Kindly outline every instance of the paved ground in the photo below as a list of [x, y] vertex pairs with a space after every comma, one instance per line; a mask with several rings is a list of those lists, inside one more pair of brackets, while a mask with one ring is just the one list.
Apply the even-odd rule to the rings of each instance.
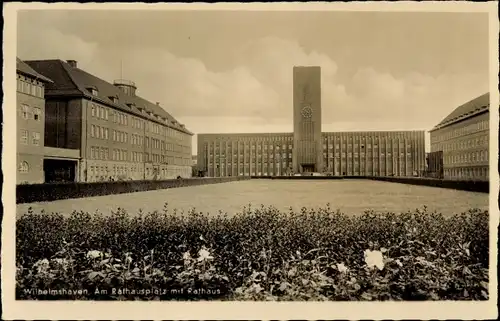
[[437, 210], [446, 215], [464, 211], [472, 207], [488, 209], [488, 194], [470, 192], [368, 180], [324, 180], [313, 181], [307, 180], [268, 180], [264, 179], [170, 189], [77, 199], [62, 200], [51, 202], [24, 204], [17, 205], [17, 216], [22, 215], [30, 207], [37, 211], [69, 213], [73, 210], [96, 211], [106, 214], [119, 207], [135, 214], [140, 208], [144, 211], [161, 210], [165, 202], [169, 202], [169, 208], [187, 211], [194, 207], [199, 211], [216, 213], [220, 210], [233, 214], [239, 211], [250, 203], [254, 206], [271, 205], [286, 210], [291, 206], [296, 209], [303, 207], [320, 207], [330, 203], [331, 207], [351, 214], [360, 213], [367, 209], [398, 212], [421, 208], [424, 204], [431, 210]]

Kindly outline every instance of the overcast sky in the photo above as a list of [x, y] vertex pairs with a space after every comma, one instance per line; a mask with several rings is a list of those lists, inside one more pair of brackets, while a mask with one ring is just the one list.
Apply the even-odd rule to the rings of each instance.
[[[153, 102], [157, 101], [194, 133], [251, 132], [292, 132], [292, 69], [294, 65], [317, 65], [322, 67], [322, 131], [430, 129], [459, 105], [488, 91], [488, 17], [481, 13], [312, 12], [188, 11], [93, 11], [36, 10], [20, 12], [18, 18], [18, 56], [22, 59], [77, 59], [80, 68], [111, 82], [122, 76], [136, 82], [139, 95]], [[192, 141], [196, 152], [196, 135]]]

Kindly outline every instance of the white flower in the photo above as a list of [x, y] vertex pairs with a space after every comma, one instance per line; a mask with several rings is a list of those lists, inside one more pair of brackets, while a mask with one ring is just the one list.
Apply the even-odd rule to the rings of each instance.
[[95, 259], [103, 256], [102, 252], [96, 250], [92, 250], [87, 253], [86, 257], [90, 259]]
[[69, 261], [67, 259], [61, 258], [54, 258], [53, 261], [54, 262], [59, 266], [63, 268], [63, 269], [67, 269], [68, 265], [69, 265]]
[[337, 266], [337, 270], [342, 273], [347, 273], [348, 269], [343, 263], [338, 264], [335, 266]]
[[202, 261], [209, 260], [213, 259], [213, 256], [211, 256], [209, 251], [204, 248], [200, 249], [198, 256], [199, 254], [198, 261]]
[[183, 260], [190, 260], [191, 258], [190, 252], [188, 251], [186, 251], [183, 255]]
[[364, 256], [366, 265], [370, 268], [376, 267], [380, 270], [383, 270], [384, 266], [383, 257], [382, 252], [374, 250], [374, 251], [369, 250], [365, 250], [364, 252]]
[[50, 264], [49, 260], [45, 259], [44, 259], [37, 261], [34, 265], [37, 269], [38, 273], [40, 273], [48, 271]]

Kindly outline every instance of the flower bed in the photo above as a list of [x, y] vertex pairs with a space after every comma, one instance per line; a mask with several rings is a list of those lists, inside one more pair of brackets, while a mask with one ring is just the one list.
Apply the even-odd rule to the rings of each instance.
[[230, 300], [488, 300], [489, 213], [475, 210], [448, 218], [425, 209], [401, 214], [368, 212], [355, 216], [348, 216], [330, 209], [282, 212], [274, 208], [245, 209], [242, 213], [230, 217], [222, 213], [212, 216], [193, 211], [185, 215], [169, 211], [166, 205], [164, 211], [130, 216], [122, 209], [110, 216], [75, 212], [70, 216], [29, 212], [17, 221], [17, 299], [73, 299], [108, 300], [112, 299], [169, 300], [200, 300], [207, 299]]

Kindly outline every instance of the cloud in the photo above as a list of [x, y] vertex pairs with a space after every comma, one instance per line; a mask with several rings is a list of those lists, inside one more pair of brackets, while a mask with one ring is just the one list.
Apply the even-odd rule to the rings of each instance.
[[19, 56], [24, 59], [76, 59], [81, 68], [109, 81], [121, 77], [120, 63], [123, 59], [123, 76], [137, 82], [138, 94], [151, 101], [157, 101], [194, 132], [265, 131], [280, 131], [292, 128], [292, 71], [294, 65], [319, 65], [322, 69], [322, 109], [324, 129], [335, 130], [380, 130], [430, 128], [459, 105], [487, 91], [489, 79], [480, 73], [444, 74], [435, 77], [414, 71], [406, 74], [393, 74], [379, 66], [359, 66], [352, 75], [340, 77], [339, 72], [342, 67], [327, 55], [317, 51], [307, 51], [294, 40], [272, 37], [266, 37], [252, 40], [230, 52], [220, 52], [229, 57], [232, 65], [221, 71], [211, 70], [201, 59], [176, 56], [164, 48], [147, 47], [119, 48], [84, 41], [78, 37], [48, 28], [38, 28], [26, 25], [20, 28]]
[[18, 26], [18, 37], [17, 56], [22, 59], [29, 60], [56, 59], [56, 58], [65, 59], [72, 59], [80, 61], [82, 64], [87, 65], [91, 64], [96, 55], [98, 48], [98, 44], [84, 41], [77, 36], [64, 33], [58, 30], [50, 28], [40, 28], [39, 26], [28, 24], [23, 24]]

